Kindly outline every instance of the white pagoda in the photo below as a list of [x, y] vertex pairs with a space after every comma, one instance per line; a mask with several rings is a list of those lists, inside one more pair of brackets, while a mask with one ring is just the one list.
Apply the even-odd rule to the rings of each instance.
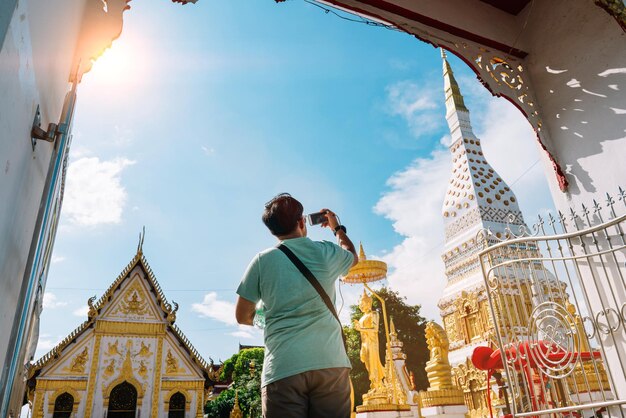
[[[467, 107], [444, 52], [442, 50], [444, 83], [446, 106], [446, 115], [452, 139], [450, 147], [452, 154], [453, 167], [442, 211], [445, 229], [445, 245], [442, 257], [447, 281], [443, 295], [438, 304], [446, 332], [450, 342], [450, 359], [456, 384], [465, 392], [465, 402], [469, 410], [469, 417], [489, 416], [485, 392], [488, 386], [485, 373], [474, 368], [469, 359], [475, 346], [495, 344], [494, 325], [490, 315], [485, 285], [477, 255], [488, 244], [485, 238], [480, 237], [480, 231], [489, 230], [495, 239], [506, 236], [507, 228], [515, 228], [525, 224], [515, 194], [486, 159], [482, 152], [481, 142], [473, 132]], [[532, 294], [505, 295], [510, 299], [510, 306], [519, 308], [532, 304]]]

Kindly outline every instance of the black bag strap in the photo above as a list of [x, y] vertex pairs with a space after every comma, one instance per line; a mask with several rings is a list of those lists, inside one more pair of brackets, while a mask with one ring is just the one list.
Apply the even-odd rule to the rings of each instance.
[[343, 327], [333, 304], [330, 298], [314, 275], [304, 264], [288, 247], [283, 244], [281, 244], [276, 247], [283, 252], [303, 275], [307, 280], [315, 289], [318, 293], [327, 307], [339, 324], [344, 347], [347, 354], [347, 345], [345, 336], [343, 332]]

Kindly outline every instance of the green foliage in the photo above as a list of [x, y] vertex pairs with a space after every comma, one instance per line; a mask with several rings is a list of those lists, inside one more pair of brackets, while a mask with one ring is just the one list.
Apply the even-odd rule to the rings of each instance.
[[[407, 355], [406, 366], [409, 373], [413, 372], [417, 390], [425, 390], [428, 386], [425, 365], [429, 357], [429, 353], [425, 338], [425, 331], [426, 319], [419, 314], [420, 305], [407, 305], [405, 297], [401, 297], [398, 292], [392, 291], [384, 287], [376, 292], [385, 302], [388, 317], [393, 318], [399, 340], [403, 342], [403, 352]], [[348, 345], [348, 353], [352, 366], [351, 377], [355, 392], [355, 405], [362, 405], [362, 395], [369, 390], [369, 378], [364, 365], [360, 359], [360, 333], [352, 327], [344, 327]], [[373, 297], [373, 309], [379, 312], [381, 320], [379, 329], [380, 357], [383, 364], [385, 359], [386, 340], [380, 303], [377, 298]], [[358, 320], [363, 314], [357, 305], [351, 305], [351, 321]]]
[[[264, 357], [264, 350], [261, 348], [243, 349], [224, 362], [220, 379], [224, 381], [228, 381], [232, 380], [232, 385], [215, 399], [206, 404], [204, 412], [211, 418], [228, 418], [234, 405], [235, 393], [237, 391], [239, 405], [245, 417], [254, 418], [261, 417], [261, 394], [260, 390], [261, 378], [261, 373]], [[254, 364], [254, 368], [250, 368], [251, 364]]]

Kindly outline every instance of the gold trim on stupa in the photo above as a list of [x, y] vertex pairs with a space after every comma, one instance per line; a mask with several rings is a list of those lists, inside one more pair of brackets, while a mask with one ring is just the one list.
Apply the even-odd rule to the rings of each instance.
[[376, 260], [368, 260], [364, 252], [362, 244], [360, 244], [359, 257], [358, 263], [350, 269], [348, 273], [343, 279], [344, 282], [352, 284], [367, 283], [373, 282], [385, 279], [387, 275], [387, 264], [384, 262]]

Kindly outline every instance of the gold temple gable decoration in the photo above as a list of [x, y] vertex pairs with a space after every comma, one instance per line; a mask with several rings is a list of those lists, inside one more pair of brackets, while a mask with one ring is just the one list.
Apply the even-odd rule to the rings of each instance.
[[150, 347], [146, 345], [142, 340], [141, 342], [141, 347], [139, 351], [135, 354], [135, 356], [144, 357], [148, 357], [153, 354], [150, 350]]
[[463, 405], [464, 401], [463, 392], [454, 386], [452, 380], [452, 370], [448, 360], [449, 346], [449, 342], [445, 330], [439, 325], [431, 321], [426, 326], [425, 334], [428, 347], [430, 351], [430, 359], [426, 365], [427, 376], [429, 383], [429, 389], [420, 393], [421, 402], [423, 407], [441, 406], [448, 405]]
[[81, 374], [85, 373], [85, 370], [88, 359], [89, 353], [88, 347], [84, 347], [83, 351], [79, 354], [74, 357], [71, 361], [69, 367], [65, 368], [65, 371], [72, 373], [76, 373]]
[[170, 349], [167, 350], [167, 351], [165, 363], [166, 363], [166, 374], [177, 374], [184, 373], [185, 369], [181, 367], [180, 367], [178, 358], [173, 354], [172, 353]]
[[88, 311], [88, 317], [89, 319], [93, 318], [98, 314], [98, 310], [96, 308], [94, 304], [95, 299], [96, 301], [96, 297], [95, 295], [87, 299]]
[[116, 339], [114, 343], [108, 343], [107, 346], [107, 350], [106, 354], [109, 356], [115, 356], [113, 355], [121, 356], [121, 354], [119, 351], [118, 345], [119, 341], [117, 340]]
[[140, 287], [137, 282], [134, 282], [125, 294], [119, 306], [114, 312], [119, 312], [123, 313], [127, 315], [134, 315], [141, 316], [146, 314], [149, 312], [149, 308], [147, 305], [147, 300], [142, 297], [141, 293], [143, 293]]
[[140, 400], [144, 395], [144, 386], [135, 376], [133, 372], [133, 366], [131, 357], [132, 345], [132, 341], [129, 339], [126, 344], [126, 351], [124, 360], [118, 377], [115, 379], [105, 387], [103, 387], [103, 397], [105, 398], [105, 402], [108, 402], [109, 395], [115, 386], [126, 381], [133, 385], [137, 391], [138, 400], [137, 401], [139, 406]]
[[143, 360], [141, 360], [140, 363], [138, 371], [138, 373], [141, 377], [145, 379], [147, 377], [148, 371]]
[[[28, 367], [29, 389], [27, 395], [32, 403], [33, 417], [43, 418], [53, 391], [70, 387], [79, 392], [82, 414], [86, 418], [102, 416], [102, 408], [107, 409], [112, 389], [125, 382], [137, 389], [137, 405], [139, 410], [146, 395], [153, 401], [142, 410], [142, 415], [158, 416], [163, 407], [164, 400], [161, 396], [162, 387], [170, 386], [167, 390], [187, 388], [187, 409], [194, 401], [197, 409], [193, 416], [201, 416], [205, 390], [219, 379], [220, 370], [211, 362], [206, 362], [175, 323], [178, 306], [175, 302], [168, 302], [142, 253], [138, 253], [100, 298], [91, 297], [87, 303], [89, 310], [86, 320], [81, 324], [49, 352]], [[170, 357], [174, 359], [176, 371], [175, 378], [165, 377], [167, 347], [171, 347]], [[79, 398], [75, 396], [75, 408]], [[123, 313], [111, 314], [118, 310]]]
[[107, 365], [104, 370], [104, 374], [107, 378], [108, 377], [112, 376], [115, 372], [115, 359], [110, 359], [108, 364]]

